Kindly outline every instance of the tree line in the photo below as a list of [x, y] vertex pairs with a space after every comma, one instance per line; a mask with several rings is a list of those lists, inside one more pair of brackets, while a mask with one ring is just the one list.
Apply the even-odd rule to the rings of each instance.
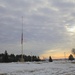
[[[0, 54], [0, 62], [17, 62], [20, 61], [21, 58], [22, 56], [21, 54], [19, 55], [10, 54], [9, 56], [8, 52], [5, 50], [5, 52]], [[26, 62], [26, 61], [43, 61], [39, 58], [39, 56], [30, 56], [30, 55], [27, 56], [27, 55], [23, 55], [24, 61]], [[74, 60], [74, 57], [72, 56], [75, 55], [75, 48], [72, 49], [72, 54], [69, 55], [68, 60], [71, 60], [71, 61]], [[51, 56], [49, 56], [49, 62], [53, 62], [53, 59], [51, 58]], [[72, 54], [74, 54], [72, 55]]]
[[[21, 54], [19, 55], [10, 54], [10, 56], [7, 51], [5, 49], [5, 52], [0, 54], [0, 62], [16, 62], [20, 61], [22, 55]], [[28, 55], [27, 57], [27, 55], [23, 55], [24, 61], [40, 61], [40, 60], [39, 56], [32, 56]]]

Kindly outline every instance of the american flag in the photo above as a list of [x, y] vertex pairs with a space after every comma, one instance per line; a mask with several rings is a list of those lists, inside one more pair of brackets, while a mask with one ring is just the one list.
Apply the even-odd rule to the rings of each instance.
[[21, 44], [23, 44], [23, 33], [22, 31], [21, 38]]

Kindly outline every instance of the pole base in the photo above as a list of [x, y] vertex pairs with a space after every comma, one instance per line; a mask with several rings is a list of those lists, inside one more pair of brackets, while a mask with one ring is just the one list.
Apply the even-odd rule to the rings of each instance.
[[21, 57], [20, 62], [24, 62], [24, 58], [22, 58]]

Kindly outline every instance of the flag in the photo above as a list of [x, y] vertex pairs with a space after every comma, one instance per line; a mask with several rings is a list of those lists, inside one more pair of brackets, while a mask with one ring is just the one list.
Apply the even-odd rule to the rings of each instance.
[[21, 38], [21, 44], [23, 44], [23, 33], [22, 31]]

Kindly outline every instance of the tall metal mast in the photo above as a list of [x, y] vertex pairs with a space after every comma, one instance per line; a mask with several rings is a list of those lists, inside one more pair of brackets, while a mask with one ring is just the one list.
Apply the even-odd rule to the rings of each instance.
[[22, 28], [21, 39], [21, 49], [22, 51], [21, 62], [24, 62], [23, 53], [23, 15], [22, 18]]

